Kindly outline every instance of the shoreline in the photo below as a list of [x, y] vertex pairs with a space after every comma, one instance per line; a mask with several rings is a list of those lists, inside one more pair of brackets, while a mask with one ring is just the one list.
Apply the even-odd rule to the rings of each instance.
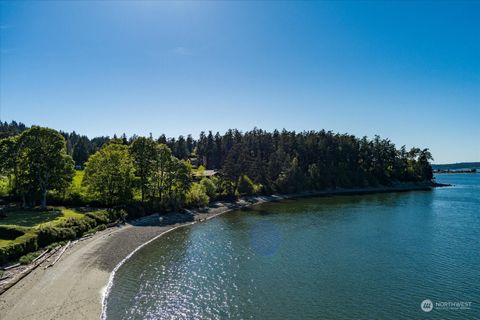
[[[178, 228], [209, 220], [227, 212], [263, 203], [297, 198], [334, 196], [431, 190], [436, 187], [447, 186], [433, 183], [418, 183], [416, 184], [401, 184], [389, 187], [379, 187], [331, 190], [314, 192], [303, 192], [294, 194], [246, 197], [234, 202], [225, 202], [219, 201], [211, 203], [206, 212], [190, 211], [192, 220], [185, 220], [186, 213], [173, 213], [166, 216], [165, 224], [161, 224], [163, 217], [156, 214], [132, 221], [124, 226], [111, 228], [100, 232], [89, 238], [77, 242], [68, 248], [60, 260], [52, 268], [44, 269], [44, 265], [48, 264], [47, 259], [0, 296], [0, 318], [13, 319], [98, 319], [104, 317], [104, 303], [113, 282], [116, 270], [139, 250], [165, 234]], [[151, 225], [160, 222], [160, 225]]]
[[457, 172], [449, 171], [451, 172], [447, 171], [433, 171], [433, 174], [479, 174], [480, 172], [474, 171], [476, 172], [467, 171]]

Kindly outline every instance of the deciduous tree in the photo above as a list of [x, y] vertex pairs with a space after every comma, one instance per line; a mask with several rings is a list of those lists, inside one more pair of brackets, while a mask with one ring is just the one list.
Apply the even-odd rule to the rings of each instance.
[[133, 157], [129, 154], [128, 146], [114, 142], [110, 142], [90, 157], [86, 164], [85, 174], [83, 182], [91, 195], [100, 200], [106, 205], [112, 205], [126, 203], [132, 199], [133, 195], [133, 190], [135, 179], [135, 167]]
[[65, 140], [61, 134], [52, 129], [35, 126], [23, 132], [19, 137], [17, 143], [18, 152], [17, 161], [17, 191], [24, 197], [24, 205], [27, 197], [34, 203], [36, 194], [40, 194], [41, 204], [42, 207], [46, 207], [48, 190], [54, 190], [61, 191], [68, 187], [72, 180], [74, 172], [74, 163], [72, 158], [67, 153]]

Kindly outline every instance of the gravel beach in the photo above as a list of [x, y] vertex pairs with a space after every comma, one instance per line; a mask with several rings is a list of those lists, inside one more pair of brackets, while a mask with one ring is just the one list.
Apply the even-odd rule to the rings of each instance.
[[51, 262], [45, 262], [0, 296], [0, 319], [33, 319], [37, 320], [50, 319], [99, 319], [102, 311], [102, 297], [110, 276], [116, 265], [140, 245], [174, 228], [194, 222], [204, 221], [230, 210], [275, 199], [275, 197], [253, 197], [247, 201], [241, 200], [235, 203], [216, 202], [205, 212], [195, 212], [190, 216], [183, 214], [170, 214], [164, 218], [166, 225], [149, 225], [160, 217], [156, 215], [147, 217], [125, 225], [108, 229], [98, 233], [92, 237], [78, 242], [68, 248], [59, 261], [52, 267], [45, 269], [44, 267]]
[[225, 202], [215, 202], [204, 212], [197, 212], [169, 214], [159, 220], [161, 216], [155, 215], [146, 217], [123, 226], [115, 227], [100, 232], [89, 238], [77, 242], [66, 250], [64, 254], [55, 265], [49, 268], [43, 268], [50, 262], [45, 262], [0, 296], [0, 319], [7, 319], [11, 320], [22, 319], [42, 320], [47, 319], [100, 319], [102, 312], [102, 298], [112, 272], [119, 263], [140, 245], [174, 228], [196, 222], [202, 222], [228, 211], [261, 203], [280, 200], [293, 197], [314, 196], [324, 196], [348, 194], [358, 194], [382, 192], [392, 192], [430, 189], [433, 185], [401, 185], [403, 186], [362, 189], [352, 189], [298, 194], [283, 196], [262, 196], [245, 198], [233, 203]]

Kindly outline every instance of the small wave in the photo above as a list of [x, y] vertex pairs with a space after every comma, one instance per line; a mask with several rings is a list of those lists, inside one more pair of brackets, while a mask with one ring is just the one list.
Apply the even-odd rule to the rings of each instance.
[[128, 255], [117, 264], [110, 274], [108, 282], [106, 286], [102, 290], [102, 311], [100, 319], [105, 320], [107, 319], [107, 299], [113, 285], [113, 281], [116, 273], [121, 266], [134, 255], [134, 254], [145, 246], [159, 238], [167, 233], [182, 227], [188, 226], [196, 223], [196, 221], [177, 226], [169, 229], [163, 232], [151, 239], [144, 243], [140, 245], [136, 248]]

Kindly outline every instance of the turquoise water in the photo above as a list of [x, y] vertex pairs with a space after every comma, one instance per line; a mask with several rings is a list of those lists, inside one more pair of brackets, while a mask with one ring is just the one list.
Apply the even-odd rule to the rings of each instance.
[[[176, 230], [140, 250], [118, 270], [107, 303], [107, 319], [388, 319], [480, 319], [480, 255], [478, 251], [480, 235], [480, 175], [456, 175], [437, 175], [437, 181], [455, 184], [454, 187], [425, 191], [357, 196], [313, 198], [265, 204], [247, 210], [228, 213], [207, 222]], [[470, 309], [434, 309], [427, 313], [419, 307], [425, 298], [435, 302], [471, 302]]]

